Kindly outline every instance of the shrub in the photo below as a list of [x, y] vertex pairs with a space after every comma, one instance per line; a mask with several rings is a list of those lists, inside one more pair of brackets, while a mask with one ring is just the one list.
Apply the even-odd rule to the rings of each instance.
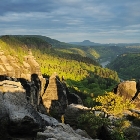
[[85, 130], [92, 138], [98, 138], [100, 134], [99, 134], [101, 129], [103, 126], [106, 127], [108, 126], [110, 122], [109, 119], [105, 118], [101, 118], [100, 116], [96, 116], [92, 113], [85, 113], [87, 114], [82, 114], [78, 119], [78, 127]]
[[119, 117], [123, 115], [123, 111], [125, 111], [125, 110], [134, 108], [134, 104], [132, 103], [128, 100], [127, 99], [124, 101], [123, 97], [121, 97], [111, 92], [107, 93], [103, 96], [99, 96], [95, 99], [96, 101], [97, 102], [101, 104], [97, 106], [94, 107], [98, 110], [99, 110], [103, 111], [109, 115], [112, 115], [119, 116]]

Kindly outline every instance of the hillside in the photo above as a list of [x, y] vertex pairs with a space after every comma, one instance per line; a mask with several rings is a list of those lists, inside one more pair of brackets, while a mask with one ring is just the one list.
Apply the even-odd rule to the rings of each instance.
[[41, 67], [41, 71], [44, 76], [48, 76], [53, 75], [51, 74], [55, 72], [61, 77], [65, 77], [66, 82], [70, 90], [77, 92], [77, 94], [84, 95], [83, 97], [88, 96], [92, 93], [92, 95], [96, 96], [100, 94], [102, 94], [106, 91], [109, 91], [120, 81], [116, 72], [106, 68], [102, 68], [97, 62], [92, 59], [88, 57], [84, 57], [79, 54], [70, 53], [63, 51], [59, 50], [58, 48], [56, 49], [51, 45], [47, 42], [37, 37], [17, 36], [2, 36], [0, 39], [0, 46], [6, 55], [10, 54], [14, 57], [20, 61], [19, 65], [22, 65], [21, 61], [22, 62], [24, 58], [24, 56], [28, 54], [28, 49], [31, 49], [34, 56]]
[[[95, 60], [100, 63], [107, 61], [111, 61], [115, 59], [118, 55], [120, 55], [124, 53], [133, 52], [140, 52], [140, 44], [138, 43], [133, 43], [127, 44], [123, 43], [117, 44], [101, 44], [92, 42], [88, 40], [82, 41], [84, 42], [79, 42], [79, 45], [74, 44], [70, 44], [53, 39], [50, 38], [45, 36], [35, 35], [26, 35], [22, 36], [18, 35], [19, 36], [12, 36], [14, 37], [24, 44], [28, 44], [29, 47], [31, 47], [29, 44], [35, 45], [38, 49], [37, 45], [40, 44], [39, 47], [41, 47], [41, 49], [43, 52], [46, 47], [52, 48], [48, 51], [44, 51], [47, 53], [51, 53], [53, 54], [55, 49], [55, 55], [58, 55], [58, 57], [62, 56], [62, 57], [69, 57], [70, 59], [77, 56], [77, 58], [81, 57], [91, 58], [91, 60], [89, 61]], [[45, 47], [42, 46], [46, 45], [45, 46]], [[63, 56], [61, 55], [63, 54]], [[37, 41], [34, 41], [35, 40]], [[85, 58], [84, 59], [85, 61]]]
[[140, 53], [125, 53], [119, 56], [107, 66], [109, 68], [117, 71], [119, 75], [122, 79], [139, 79], [140, 75], [139, 71], [140, 69]]
[[[2, 80], [0, 87], [1, 93], [1, 105], [5, 110], [0, 111], [3, 113], [1, 127], [6, 129], [2, 130], [0, 137], [4, 135], [7, 140], [7, 127], [10, 134], [25, 134], [21, 137], [27, 136], [32, 133], [37, 134], [38, 139], [51, 137], [56, 138], [56, 134], [59, 134], [60, 138], [65, 137], [60, 132], [54, 130], [57, 129], [56, 120], [53, 126], [53, 120], [45, 117], [44, 114], [50, 115], [57, 118], [61, 122], [62, 126], [58, 124], [60, 128], [67, 126], [66, 129], [70, 133], [68, 125], [63, 124], [65, 123], [76, 128], [84, 130], [94, 139], [97, 138], [102, 139], [106, 136], [107, 140], [117, 139], [118, 140], [126, 138], [130, 139], [135, 138], [138, 133], [139, 128], [135, 129], [132, 124], [132, 120], [136, 125], [139, 120], [139, 118], [132, 116], [134, 115], [129, 116], [131, 123], [127, 120], [126, 115], [123, 117], [124, 111], [132, 109], [136, 107], [129, 101], [135, 97], [136, 87], [136, 81], [129, 81], [118, 84], [120, 81], [116, 72], [107, 68], [103, 68], [94, 60], [86, 56], [86, 54], [78, 48], [60, 49], [45, 41], [40, 38], [33, 36], [2, 36], [0, 39], [0, 80]], [[45, 132], [38, 133], [37, 132], [46, 125], [47, 124]], [[44, 124], [43, 118], [50, 121]], [[7, 116], [11, 120], [4, 121]], [[128, 133], [133, 134], [133, 136], [129, 137]], [[119, 97], [118, 94], [128, 98]], [[139, 103], [139, 99], [137, 99], [135, 103]], [[53, 130], [54, 134], [47, 130]], [[73, 129], [71, 135], [75, 135]], [[82, 140], [81, 136], [76, 136]], [[130, 89], [132, 93], [131, 96], [129, 91]], [[84, 106], [78, 105], [83, 103]], [[43, 109], [42, 102], [45, 107]], [[18, 79], [20, 82], [17, 83]], [[36, 112], [39, 111], [39, 114]], [[67, 135], [68, 137], [72, 137]], [[111, 128], [113, 129], [106, 129]]]

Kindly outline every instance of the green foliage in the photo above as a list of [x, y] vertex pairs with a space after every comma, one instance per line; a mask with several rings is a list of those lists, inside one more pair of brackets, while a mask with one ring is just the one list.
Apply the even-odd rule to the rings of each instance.
[[124, 132], [125, 133], [127, 130], [128, 128], [129, 130], [130, 124], [131, 126], [130, 122], [123, 118], [122, 119], [118, 119], [113, 122], [114, 127], [112, 133], [111, 134], [111, 138], [112, 136], [113, 140], [126, 140]]
[[140, 53], [127, 53], [129, 54], [125, 54], [121, 55], [118, 57], [108, 65], [108, 68], [112, 69], [117, 71], [122, 79], [138, 79], [139, 76], [140, 78], [139, 68], [140, 70]]
[[126, 109], [131, 109], [135, 107], [133, 103], [132, 103], [128, 100], [127, 99], [125, 100], [124, 101], [123, 97], [121, 97], [111, 92], [107, 93], [103, 96], [99, 96], [96, 98], [96, 102], [99, 102], [100, 104], [101, 105], [94, 107], [97, 109], [103, 111], [108, 114], [119, 116], [122, 116], [123, 115], [123, 111], [128, 110]]
[[94, 102], [92, 97], [88, 97], [84, 100], [83, 101], [85, 106], [90, 107], [88, 108], [95, 106], [95, 102]]
[[132, 114], [127, 116], [127, 119], [131, 121], [132, 122], [134, 126], [140, 127], [140, 114], [135, 112], [136, 113], [132, 113]]
[[78, 127], [82, 129], [86, 130], [87, 133], [93, 138], [98, 138], [98, 130], [104, 125], [108, 126], [110, 122], [109, 119], [105, 118], [101, 118], [100, 116], [96, 116], [92, 113], [85, 113], [87, 114], [82, 114], [78, 119]]
[[[136, 136], [137, 133], [135, 129], [131, 128], [131, 125], [129, 121], [124, 118], [113, 119], [111, 120], [107, 118], [103, 118], [94, 114], [90, 112], [91, 113], [87, 112], [89, 113], [83, 114], [79, 117], [78, 118], [78, 127], [85, 130], [91, 137], [95, 139], [95, 138], [111, 140], [135, 140]], [[134, 133], [134, 134], [131, 133], [135, 132]], [[134, 135], [135, 133], [135, 137]], [[133, 135], [130, 135], [131, 134]]]
[[136, 138], [138, 134], [137, 130], [134, 128], [130, 127], [125, 130], [124, 131], [125, 140], [136, 140]]
[[[28, 49], [31, 49], [33, 54], [40, 65], [41, 67], [41, 71], [43, 75], [50, 75], [55, 72], [61, 77], [64, 76], [68, 87], [71, 89], [73, 89], [78, 93], [82, 93], [87, 95], [84, 99], [90, 96], [92, 92], [94, 96], [95, 97], [102, 94], [106, 91], [112, 90], [112, 89], [119, 81], [119, 79], [116, 72], [109, 69], [100, 67], [99, 63], [92, 59], [87, 57], [86, 56], [85, 52], [79, 48], [67, 48], [66, 50], [64, 47], [62, 52], [62, 48], [58, 48], [59, 45], [55, 48], [47, 42], [46, 42], [44, 37], [32, 36], [2, 36], [0, 39], [0, 45], [4, 51], [7, 55], [9, 54], [13, 56], [17, 56], [22, 66], [23, 56], [24, 56], [28, 54]], [[52, 44], [56, 44], [55, 43], [55, 40], [52, 40]], [[87, 101], [89, 100], [85, 100], [85, 104]], [[56, 42], [57, 43], [59, 44], [61, 42]], [[50, 39], [49, 40], [51, 43]]]

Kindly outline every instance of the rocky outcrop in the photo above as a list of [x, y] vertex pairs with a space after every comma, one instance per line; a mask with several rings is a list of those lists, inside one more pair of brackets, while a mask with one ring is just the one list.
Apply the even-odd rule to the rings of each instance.
[[66, 92], [68, 100], [68, 104], [73, 104], [71, 103], [76, 104], [78, 104], [83, 105], [83, 101], [82, 100], [78, 95], [74, 93], [70, 93], [67, 87], [66, 88]]
[[137, 91], [136, 86], [136, 82], [134, 81], [123, 81], [125, 82], [120, 82], [122, 83], [118, 84], [116, 88], [114, 88], [114, 93], [118, 95], [123, 97], [125, 102], [126, 98], [127, 99], [131, 101], [133, 101], [133, 102], [136, 106], [137, 107], [139, 108], [140, 106], [139, 104], [140, 100], [140, 94], [138, 94], [136, 98], [133, 100], [132, 100], [135, 95]]
[[[25, 56], [24, 60], [22, 65], [19, 65], [18, 59], [9, 55], [6, 56], [2, 50], [0, 50], [0, 127], [5, 129], [0, 129], [0, 138], [7, 139], [15, 136], [36, 135], [37, 132], [43, 130], [44, 126], [49, 126], [53, 128], [55, 133], [62, 133], [59, 139], [69, 139], [70, 136], [74, 139], [85, 139], [80, 135], [76, 134], [68, 125], [60, 124], [56, 121], [44, 115], [50, 113], [54, 116], [60, 120], [62, 115], [64, 115], [68, 105], [72, 103], [78, 104], [82, 104], [82, 101], [79, 96], [73, 93], [71, 94], [68, 90], [65, 83], [61, 82], [59, 78], [55, 72], [48, 80], [42, 77], [39, 64], [37, 63], [30, 50], [29, 51], [29, 55]], [[47, 128], [43, 135], [49, 135], [48, 127]], [[82, 133], [83, 137], [86, 134], [81, 131], [76, 133]], [[60, 136], [58, 134], [54, 137]], [[65, 129], [61, 130], [61, 128], [62, 127]], [[42, 137], [42, 133], [40, 133]], [[66, 130], [71, 129], [68, 131]]]
[[136, 82], [134, 81], [123, 81], [125, 82], [121, 82], [120, 85], [119, 83], [115, 91], [116, 93], [117, 94], [124, 97], [124, 99], [130, 99], [130, 101], [135, 94], [136, 92]]
[[7, 75], [13, 77], [15, 76], [15, 71], [11, 65], [10, 65], [6, 56], [5, 56], [3, 51], [1, 49], [0, 52], [0, 74], [3, 75]]
[[92, 140], [88, 134], [83, 130], [79, 129], [73, 130], [73, 128], [71, 128], [68, 124], [60, 123], [55, 119], [46, 115], [42, 114], [39, 115], [46, 121], [49, 122], [49, 126], [46, 126], [45, 131], [43, 132], [38, 132], [37, 135], [36, 140], [44, 140], [48, 139], [49, 140], [49, 139], [64, 140]]
[[47, 126], [44, 132], [38, 132], [37, 135], [37, 140], [92, 140], [85, 131], [79, 129], [75, 131], [68, 125], [66, 124], [59, 123], [55, 126]]
[[9, 81], [3, 81], [1, 82], [0, 83], [0, 119], [1, 125], [0, 123], [1, 128], [4, 128], [4, 130], [0, 129], [0, 139], [9, 135], [9, 137], [11, 136], [20, 135], [18, 136], [31, 135], [35, 135], [38, 131], [42, 131], [44, 129], [45, 125], [48, 125], [48, 123], [45, 124], [45, 122], [42, 118], [34, 108], [29, 102], [27, 102], [25, 90], [20, 83], [21, 82]]
[[[31, 103], [36, 108], [38, 108], [45, 112], [46, 110], [49, 114], [50, 111], [54, 114], [60, 118], [61, 115], [64, 114], [66, 108], [68, 104], [74, 103], [77, 104], [82, 104], [82, 101], [78, 95], [69, 92], [66, 86], [63, 82], [59, 82], [61, 81], [55, 72], [49, 79], [49, 83], [47, 83], [46, 79], [42, 77], [39, 64], [36, 61], [36, 60], [32, 54], [31, 50], [29, 50], [28, 55], [23, 57], [25, 58], [20, 66], [17, 57], [13, 57], [9, 55], [5, 55], [3, 51], [0, 48], [0, 81], [6, 80], [19, 81], [20, 81], [22, 85], [26, 91], [26, 97], [29, 103]], [[43, 106], [39, 103], [42, 102], [46, 109], [45, 111], [43, 107]]]
[[[32, 54], [31, 50], [29, 50], [29, 54], [26, 56], [24, 56], [23, 66], [27, 68], [23, 70], [25, 70], [22, 74], [23, 76], [27, 74], [25, 73], [29, 74], [28, 73], [32, 75], [33, 74], [37, 74], [38, 76], [38, 77], [42, 78], [42, 76], [39, 64], [37, 63], [35, 58]], [[26, 78], [27, 80], [29, 78], [30, 81], [31, 76], [29, 77], [26, 76]], [[25, 78], [25, 77], [21, 77], [21, 78]]]
[[49, 83], [45, 92], [42, 97], [42, 101], [44, 105], [45, 106], [48, 113], [51, 112], [52, 115], [53, 113], [53, 115], [58, 117], [58, 118], [62, 117], [60, 116], [65, 113], [65, 110], [68, 104], [67, 95], [66, 96], [66, 91], [63, 85], [60, 81], [59, 78], [55, 72], [49, 79]]
[[58, 77], [56, 73], [52, 74], [52, 76], [50, 76], [48, 84], [44, 93], [42, 96], [42, 101], [48, 113], [49, 113], [50, 111], [53, 116], [57, 116], [57, 120], [59, 118], [60, 120], [61, 115], [63, 115], [64, 114], [66, 109], [68, 105], [72, 103], [77, 104], [83, 104], [81, 98], [77, 95], [73, 93], [70, 93], [64, 81], [62, 82], [61, 82], [59, 77]]
[[80, 115], [90, 111], [92, 109], [83, 106], [83, 105], [74, 104], [70, 104], [67, 108], [65, 112], [64, 119], [65, 117], [65, 123], [70, 124], [70, 126], [75, 127], [77, 127], [78, 122], [77, 119]]
[[33, 74], [37, 74], [40, 80], [42, 81], [42, 77], [43, 79], [41, 72], [40, 67], [35, 58], [32, 54], [31, 50], [29, 50], [28, 55], [24, 56], [24, 59], [21, 65], [16, 55], [15, 57], [14, 57], [10, 55], [5, 55], [3, 49], [2, 51], [0, 47], [0, 75], [4, 75], [15, 78], [22, 78], [26, 79], [30, 81], [31, 79], [31, 75]]

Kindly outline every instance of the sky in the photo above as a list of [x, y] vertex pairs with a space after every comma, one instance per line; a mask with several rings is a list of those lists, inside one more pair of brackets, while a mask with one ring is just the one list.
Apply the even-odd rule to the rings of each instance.
[[96, 43], [140, 43], [140, 0], [0, 0], [0, 35], [40, 35], [45, 36], [64, 42], [81, 42], [84, 40], [89, 40]]

